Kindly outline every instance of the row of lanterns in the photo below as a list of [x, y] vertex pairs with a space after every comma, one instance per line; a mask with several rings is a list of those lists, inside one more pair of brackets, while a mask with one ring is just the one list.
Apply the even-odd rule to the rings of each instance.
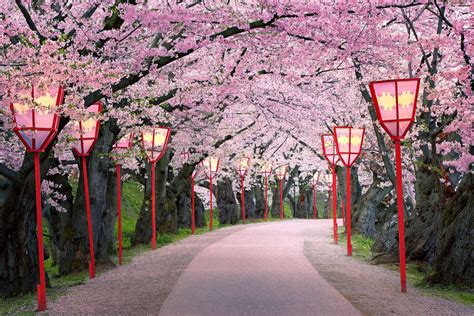
[[[46, 310], [46, 289], [44, 263], [41, 199], [40, 159], [39, 154], [44, 151], [56, 136], [59, 124], [59, 116], [54, 109], [64, 102], [64, 87], [50, 88], [32, 87], [30, 100], [10, 104], [14, 125], [13, 130], [18, 136], [28, 151], [34, 153], [35, 191], [38, 249], [39, 269], [39, 283], [37, 287], [38, 311]], [[378, 119], [382, 127], [395, 143], [396, 171], [396, 182], [398, 217], [401, 290], [406, 291], [404, 216], [401, 160], [401, 143], [413, 123], [418, 95], [420, 78], [379, 81], [370, 83], [370, 91]], [[351, 232], [351, 199], [350, 168], [360, 155], [365, 132], [365, 128], [355, 128], [351, 126], [335, 127], [332, 134], [321, 135], [323, 153], [331, 168], [331, 175], [325, 180], [332, 185], [334, 242], [338, 243], [337, 225], [336, 181], [335, 166], [339, 160], [346, 168], [347, 254], [352, 255]], [[98, 138], [100, 121], [94, 118], [75, 121], [73, 151], [80, 158], [83, 174], [90, 257], [89, 266], [90, 279], [95, 277], [95, 267], [92, 226], [86, 160]], [[171, 133], [171, 129], [167, 127], [155, 127], [141, 133], [142, 144], [151, 165], [152, 233], [152, 249], [156, 249], [155, 175], [156, 163], [162, 158], [167, 148]], [[209, 180], [210, 198], [210, 220], [209, 227], [212, 231], [212, 187], [212, 182], [219, 169], [219, 158], [209, 157], [201, 163], [201, 168]], [[120, 171], [120, 163], [116, 160], [118, 211], [119, 264], [122, 264], [122, 245]], [[238, 172], [240, 177], [242, 219], [245, 223], [244, 179], [250, 166], [250, 158], [244, 157], [239, 161]], [[280, 207], [280, 219], [283, 219], [283, 181], [287, 172], [287, 165], [281, 165], [275, 171], [279, 181]], [[268, 178], [272, 171], [272, 166], [266, 163], [260, 172], [264, 175], [265, 201], [264, 220], [268, 219]], [[115, 151], [126, 150], [132, 146], [133, 134], [128, 134], [117, 142], [113, 147]], [[192, 198], [192, 232], [195, 233], [195, 216], [194, 183], [199, 172], [197, 168], [191, 176]], [[86, 109], [90, 115], [96, 115], [102, 111], [102, 104], [98, 102]], [[319, 171], [311, 178], [311, 184], [314, 191], [319, 180]], [[313, 196], [314, 219], [317, 217], [316, 202], [316, 192]]]
[[[399, 249], [401, 291], [406, 293], [406, 270], [404, 224], [404, 204], [402, 181], [401, 148], [401, 140], [404, 139], [414, 121], [420, 82], [420, 78], [403, 79], [376, 81], [369, 84], [371, 97], [376, 111], [377, 118], [380, 124], [393, 141], [395, 146], [396, 186], [398, 217]], [[336, 185], [336, 177], [335, 166], [339, 160], [346, 167], [346, 211], [345, 218], [347, 237], [347, 255], [352, 256], [351, 231], [351, 184], [350, 179], [351, 173], [350, 169], [360, 155], [365, 132], [365, 128], [355, 128], [350, 126], [334, 127], [332, 134], [325, 134], [320, 137], [324, 156], [330, 165], [331, 173], [326, 179], [332, 186], [334, 243], [338, 242], [336, 215], [337, 208]]]

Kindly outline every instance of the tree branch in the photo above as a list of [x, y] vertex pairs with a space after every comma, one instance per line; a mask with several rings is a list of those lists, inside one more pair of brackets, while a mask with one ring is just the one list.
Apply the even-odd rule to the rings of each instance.
[[22, 3], [21, 0], [15, 0], [16, 5], [17, 5], [25, 19], [29, 27], [32, 31], [36, 33], [39, 38], [41, 43], [43, 43], [46, 39], [46, 37], [41, 34], [37, 28], [31, 17], [31, 16], [26, 8]]

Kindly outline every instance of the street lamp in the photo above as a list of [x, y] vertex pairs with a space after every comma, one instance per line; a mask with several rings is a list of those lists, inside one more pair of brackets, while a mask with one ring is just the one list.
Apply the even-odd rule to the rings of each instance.
[[395, 143], [396, 171], [396, 185], [397, 197], [398, 219], [399, 241], [400, 274], [401, 280], [401, 291], [406, 293], [406, 274], [405, 251], [404, 220], [403, 192], [402, 179], [401, 150], [401, 141], [406, 135], [414, 121], [414, 118], [418, 96], [420, 82], [419, 78], [370, 82], [370, 90], [373, 102], [376, 109], [377, 117], [382, 127]]
[[220, 161], [219, 158], [215, 157], [208, 157], [202, 162], [203, 168], [203, 170], [207, 178], [209, 179], [210, 183], [210, 216], [209, 229], [212, 230], [213, 228], [213, 205], [212, 186], [213, 186], [212, 182], [213, 178], [217, 175], [218, 170]]
[[[91, 214], [89, 192], [86, 158], [90, 153], [98, 138], [99, 129], [100, 125], [100, 121], [91, 117], [91, 118], [74, 122], [74, 136], [75, 140], [73, 144], [73, 151], [81, 160], [83, 175], [83, 182], [85, 197], [87, 222], [88, 226], [89, 251], [90, 255], [89, 268], [89, 273], [90, 279], [95, 278], [95, 264], [94, 247], [93, 232]], [[102, 103], [97, 102], [86, 109], [88, 113], [95, 116], [102, 111]]]
[[171, 133], [171, 129], [167, 127], [154, 127], [146, 131], [142, 131], [142, 144], [145, 151], [147, 155], [149, 163], [151, 163], [151, 196], [152, 212], [151, 216], [152, 226], [152, 236], [151, 245], [152, 249], [156, 249], [156, 221], [155, 198], [155, 172], [156, 164], [162, 157], [166, 151]]
[[[116, 180], [117, 186], [116, 184], [117, 196], [117, 208], [118, 230], [118, 238], [119, 246], [118, 250], [119, 256], [119, 265], [122, 265], [123, 260], [122, 251], [123, 246], [122, 237], [122, 226], [121, 203], [121, 168], [120, 157], [114, 158], [116, 165]], [[134, 134], [130, 133], [119, 139], [113, 147], [115, 154], [120, 155], [131, 148], [133, 144], [133, 140]]]
[[261, 173], [264, 175], [264, 201], [265, 205], [264, 212], [264, 220], [267, 221], [268, 217], [268, 178], [270, 175], [272, 171], [272, 165], [269, 163], [265, 163], [260, 172]]
[[245, 211], [244, 182], [245, 175], [246, 175], [250, 166], [250, 157], [242, 157], [239, 162], [238, 167], [237, 165], [238, 172], [240, 176], [241, 192], [241, 210], [242, 222], [245, 223]]
[[[332, 180], [329, 182], [332, 184], [333, 212], [333, 227], [334, 243], [336, 244], [338, 243], [337, 212], [337, 203], [336, 180], [336, 173], [335, 166], [338, 160], [334, 138], [333, 134], [323, 134], [321, 137], [322, 148], [323, 150], [323, 154], [330, 166], [331, 170]], [[329, 216], [329, 209], [328, 214]]]
[[336, 148], [339, 156], [346, 168], [346, 212], [347, 220], [346, 218], [347, 240], [347, 255], [352, 257], [351, 230], [351, 175], [350, 168], [361, 153], [362, 145], [364, 137], [365, 128], [355, 128], [348, 126], [342, 127], [334, 127], [334, 137], [336, 141]]
[[311, 183], [313, 191], [313, 215], [314, 219], [317, 219], [317, 198], [316, 196], [317, 192], [316, 187], [319, 180], [320, 175], [320, 171], [317, 171], [312, 177], [311, 179]]
[[277, 167], [275, 171], [279, 181], [280, 205], [280, 219], [281, 221], [284, 217], [283, 204], [283, 187], [282, 183], [286, 175], [287, 171], [287, 165], [282, 165], [278, 167]]
[[37, 284], [37, 295], [38, 311], [44, 311], [46, 308], [46, 287], [44, 263], [44, 253], [42, 223], [41, 192], [40, 163], [39, 154], [44, 151], [54, 138], [58, 130], [59, 116], [53, 109], [62, 104], [64, 99], [64, 88], [60, 87], [40, 89], [32, 87], [31, 92], [31, 97], [21, 101], [23, 103], [11, 103], [10, 107], [13, 117], [14, 126], [13, 130], [18, 136], [28, 152], [33, 152], [34, 156], [35, 190], [36, 218], [37, 232], [39, 275], [39, 284]]

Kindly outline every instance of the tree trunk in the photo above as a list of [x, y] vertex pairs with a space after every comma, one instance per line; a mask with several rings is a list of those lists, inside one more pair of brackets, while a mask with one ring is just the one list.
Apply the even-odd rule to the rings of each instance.
[[[146, 165], [146, 173], [147, 177], [144, 188], [144, 197], [141, 209], [136, 224], [134, 233], [131, 238], [132, 247], [138, 244], [148, 244], [151, 240], [152, 234], [151, 211], [151, 164], [147, 162]], [[168, 171], [168, 160], [169, 152], [168, 150], [156, 165], [155, 168], [155, 200], [156, 222], [157, 232], [162, 230], [159, 223], [162, 218], [162, 216], [164, 205], [164, 200], [166, 192], [166, 186]]]
[[[275, 184], [272, 189], [272, 201], [270, 211], [271, 209], [271, 216], [276, 218], [279, 217], [280, 211], [280, 199], [279, 180], [275, 178]], [[294, 182], [293, 178], [299, 173], [299, 167], [297, 166], [293, 168], [287, 177], [287, 178], [288, 179], [283, 181], [283, 204], [285, 198], [288, 194]]]
[[365, 235], [365, 236], [374, 238], [377, 234], [376, 223], [377, 214], [384, 211], [384, 206], [382, 202], [392, 189], [391, 187], [380, 188], [381, 180], [375, 176], [371, 185], [365, 193], [359, 197], [352, 209], [353, 228], [357, 231]]
[[[357, 166], [353, 166], [349, 169], [351, 169], [351, 210], [357, 202], [361, 195], [362, 189], [358, 177]], [[340, 197], [339, 202], [343, 202], [346, 209], [346, 167], [336, 166], [337, 182], [337, 189], [339, 197]], [[340, 211], [342, 207], [338, 207], [338, 214]], [[355, 214], [350, 214], [353, 215]]]
[[[245, 213], [246, 220], [247, 219], [255, 219], [256, 217], [256, 205], [254, 199], [255, 192], [253, 187], [249, 190], [245, 190], [244, 193]], [[242, 207], [241, 202], [241, 194], [239, 191], [236, 195], [239, 202], [239, 206]]]
[[332, 195], [332, 189], [328, 189], [327, 192], [327, 197], [323, 210], [323, 218], [327, 219], [328, 218], [332, 218], [333, 211], [332, 202], [333, 202]]
[[468, 173], [464, 177], [458, 187], [454, 196], [447, 201], [446, 207], [441, 210], [442, 231], [440, 232], [433, 263], [434, 273], [428, 280], [434, 283], [440, 283], [446, 285], [454, 284], [472, 289], [474, 288], [474, 211], [474, 177], [472, 173]]
[[439, 176], [436, 172], [432, 170], [432, 166], [427, 163], [422, 163], [416, 172], [415, 194], [417, 203], [414, 210], [405, 222], [406, 232], [406, 246], [407, 258], [412, 260], [432, 263], [435, 253], [441, 227], [441, 214], [446, 205], [446, 198], [445, 193], [439, 180]]
[[216, 199], [219, 212], [218, 216], [220, 224], [236, 224], [239, 218], [237, 202], [232, 188], [232, 181], [228, 178], [224, 178], [217, 183], [218, 194]]
[[[117, 213], [116, 206], [116, 180], [115, 173], [110, 171], [114, 165], [108, 156], [118, 133], [116, 126], [111, 120], [102, 125], [97, 142], [90, 156], [86, 157], [92, 222], [94, 251], [97, 263], [111, 263], [110, 256], [115, 253], [114, 240], [114, 227]], [[73, 271], [82, 270], [88, 268], [89, 254], [89, 248], [86, 211], [85, 210], [85, 198], [83, 181], [84, 177], [81, 163], [79, 158], [80, 179], [78, 184], [76, 197], [71, 211], [59, 215], [62, 222], [59, 227], [53, 226], [55, 233], [60, 236], [59, 249], [60, 253], [59, 262], [59, 274], [67, 274]]]
[[255, 201], [255, 214], [256, 218], [262, 218], [264, 217], [265, 205], [265, 198], [264, 189], [262, 186], [257, 184], [253, 187], [254, 191]]
[[[14, 172], [9, 178], [0, 174], [0, 296], [9, 297], [36, 290], [36, 284], [39, 283], [37, 243], [36, 230], [35, 199], [35, 186], [32, 154], [26, 154], [21, 168], [18, 172]], [[50, 150], [41, 155], [41, 174], [42, 180], [50, 167], [51, 161], [47, 157]]]

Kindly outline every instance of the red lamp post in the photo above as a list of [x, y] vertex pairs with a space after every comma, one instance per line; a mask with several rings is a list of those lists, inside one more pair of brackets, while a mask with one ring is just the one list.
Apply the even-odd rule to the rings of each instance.
[[[119, 265], [122, 265], [123, 259], [122, 250], [123, 246], [122, 237], [122, 226], [121, 203], [121, 165], [119, 159], [115, 159], [116, 165], [116, 174], [117, 206], [118, 231], [118, 239], [119, 245], [118, 249], [119, 257]], [[117, 141], [117, 143], [113, 146], [113, 150], [119, 155], [128, 150], [132, 147], [134, 134], [133, 133], [129, 133]]]
[[247, 174], [250, 164], [250, 157], [244, 157], [240, 159], [237, 169], [240, 177], [241, 193], [241, 210], [242, 222], [245, 223], [245, 211], [244, 182], [245, 175]]
[[155, 197], [155, 174], [156, 164], [162, 157], [166, 151], [170, 136], [171, 132], [171, 129], [167, 127], [154, 127], [149, 130], [142, 132], [142, 145], [147, 155], [149, 163], [151, 163], [151, 201], [152, 210], [151, 214], [152, 228], [152, 234], [151, 245], [152, 249], [156, 249], [156, 220]]
[[[333, 212], [333, 227], [334, 243], [336, 244], [338, 243], [337, 212], [337, 204], [336, 173], [335, 166], [338, 160], [334, 138], [333, 134], [323, 134], [321, 137], [322, 148], [323, 150], [323, 154], [330, 166], [331, 170], [332, 180], [329, 182], [332, 184]], [[328, 213], [329, 216], [329, 210]]]
[[320, 171], [318, 171], [312, 176], [311, 181], [311, 183], [313, 191], [313, 218], [316, 219], [317, 219], [317, 198], [316, 196], [317, 192], [316, 187], [319, 180], [320, 175]]
[[213, 200], [212, 189], [213, 185], [212, 182], [213, 178], [217, 175], [218, 170], [220, 161], [219, 158], [213, 157], [208, 157], [202, 162], [203, 168], [203, 170], [207, 178], [209, 179], [210, 183], [210, 216], [209, 229], [212, 230], [213, 228]]
[[419, 78], [402, 79], [372, 82], [370, 84], [370, 90], [373, 102], [376, 109], [377, 117], [382, 127], [395, 143], [396, 171], [396, 185], [397, 197], [398, 219], [399, 241], [400, 275], [401, 281], [401, 291], [406, 293], [406, 274], [405, 251], [404, 220], [403, 192], [402, 179], [401, 150], [401, 140], [404, 139], [414, 120], [420, 82]]
[[277, 168], [276, 169], [275, 171], [279, 181], [280, 204], [280, 219], [281, 221], [284, 217], [283, 195], [283, 186], [282, 184], [287, 172], [287, 165], [282, 165]]
[[[89, 192], [86, 158], [90, 153], [98, 138], [100, 124], [99, 120], [92, 118], [88, 118], [90, 119], [77, 121], [75, 123], [75, 131], [74, 136], [75, 140], [73, 146], [73, 151], [77, 156], [81, 158], [81, 162], [83, 173], [83, 182], [85, 197], [86, 209], [86, 213], [88, 228], [89, 250], [90, 254], [89, 267], [89, 273], [90, 279], [95, 278], [95, 264], [94, 247], [93, 232], [91, 214]], [[87, 108], [88, 112], [96, 115], [102, 111], [102, 103], [98, 102]]]
[[264, 206], [265, 204], [264, 213], [264, 220], [267, 221], [268, 219], [268, 178], [270, 175], [272, 171], [272, 165], [268, 163], [265, 163], [260, 172], [264, 175]]
[[[18, 136], [29, 152], [34, 152], [35, 192], [36, 214], [38, 255], [39, 273], [39, 284], [37, 284], [37, 295], [38, 311], [42, 311], [46, 310], [46, 284], [44, 264], [44, 253], [42, 223], [41, 188], [40, 167], [39, 154], [44, 151], [54, 138], [58, 130], [59, 116], [53, 109], [63, 103], [64, 97], [64, 90], [62, 86], [54, 88], [37, 89], [31, 88], [31, 99], [24, 103], [11, 103], [10, 108], [12, 112], [14, 126], [13, 130]], [[33, 106], [38, 104], [38, 107]]]
[[364, 137], [365, 128], [341, 127], [334, 127], [334, 137], [336, 141], [336, 146], [337, 152], [341, 160], [346, 167], [346, 212], [347, 220], [346, 218], [347, 241], [347, 255], [352, 257], [351, 230], [351, 193], [350, 168], [361, 153], [362, 145]]

